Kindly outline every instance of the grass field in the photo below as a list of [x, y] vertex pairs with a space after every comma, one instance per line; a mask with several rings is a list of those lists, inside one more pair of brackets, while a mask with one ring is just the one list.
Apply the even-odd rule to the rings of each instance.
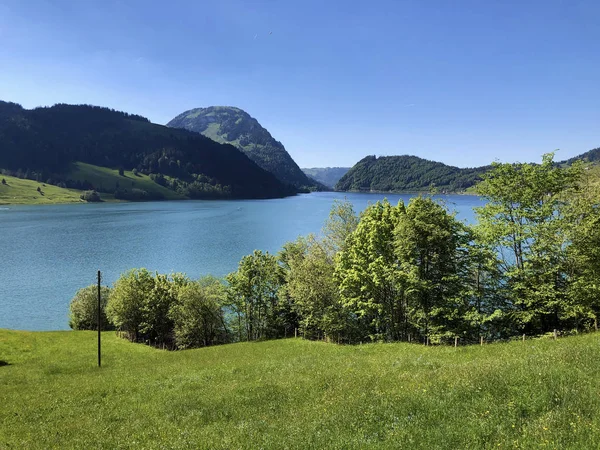
[[[93, 184], [96, 189], [102, 190], [102, 188], [112, 191], [117, 188], [117, 184], [124, 189], [131, 189], [133, 188], [145, 190], [149, 193], [159, 193], [164, 199], [171, 200], [184, 199], [185, 197], [156, 183], [147, 175], [141, 174], [135, 175], [130, 171], [124, 171], [124, 176], [119, 175], [118, 170], [78, 162], [73, 165], [73, 169], [69, 172], [68, 177], [74, 180], [88, 181]], [[103, 199], [107, 194], [100, 194]]]
[[103, 368], [95, 368], [95, 332], [24, 332], [0, 330], [0, 358], [9, 364], [0, 366], [0, 448], [300, 448], [424, 448], [521, 448], [600, 449], [600, 335], [596, 334], [553, 340], [539, 340], [458, 348], [397, 344], [345, 346], [296, 339], [240, 344], [177, 352], [163, 351], [127, 342], [110, 333], [103, 333]]
[[[80, 199], [81, 191], [70, 189], [66, 189], [55, 186], [37, 182], [32, 180], [22, 179], [5, 175], [0, 175], [0, 180], [5, 178], [7, 185], [0, 184], [0, 205], [5, 204], [46, 204], [69, 203], [77, 203], [84, 202]], [[39, 186], [41, 190], [41, 193], [37, 191]]]

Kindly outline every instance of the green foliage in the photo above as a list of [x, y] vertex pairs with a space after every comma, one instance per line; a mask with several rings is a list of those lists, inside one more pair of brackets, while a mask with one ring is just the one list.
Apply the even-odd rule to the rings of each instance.
[[347, 239], [355, 230], [359, 222], [358, 216], [356, 214], [351, 203], [346, 199], [343, 201], [335, 200], [332, 206], [327, 220], [322, 231], [324, 236], [323, 243], [331, 255], [333, 255], [344, 248]]
[[102, 200], [100, 196], [96, 191], [92, 190], [88, 190], [83, 192], [80, 197], [83, 200], [87, 202], [101, 202]]
[[287, 152], [282, 144], [274, 139], [268, 131], [260, 125], [258, 121], [241, 109], [233, 107], [209, 107], [189, 110], [179, 115], [170, 121], [167, 126], [175, 128], [181, 128], [200, 133], [220, 143], [232, 144], [242, 151], [253, 161], [265, 170], [273, 174], [282, 182], [303, 190], [324, 189], [322, 185], [306, 176]]
[[[70, 302], [69, 325], [73, 330], [97, 330], [98, 298], [98, 291], [96, 285], [91, 285], [78, 291]], [[106, 308], [111, 292], [108, 287], [102, 286], [100, 291], [101, 297], [101, 312], [100, 317], [102, 330], [110, 330], [114, 328], [108, 320], [106, 314]]]
[[386, 199], [368, 207], [361, 215], [357, 228], [346, 240], [346, 248], [336, 255], [335, 278], [339, 286], [342, 302], [356, 317], [362, 339], [381, 340], [393, 340], [402, 338], [400, 315], [404, 293], [404, 281], [398, 272], [394, 249], [393, 236], [401, 215], [405, 214], [404, 204], [400, 202], [397, 206], [393, 206]]
[[239, 340], [246, 340], [250, 341], [268, 338], [281, 337], [296, 325], [290, 322], [290, 311], [288, 306], [285, 302], [279, 303], [278, 291], [283, 282], [281, 270], [274, 255], [256, 250], [252, 254], [243, 257], [236, 272], [230, 273], [226, 278], [228, 285], [227, 293], [228, 297], [228, 304], [236, 315], [237, 321], [237, 331]]
[[430, 198], [416, 197], [409, 202], [405, 214], [400, 215], [394, 234], [394, 245], [400, 273], [405, 285], [404, 302], [402, 306], [401, 319], [414, 335], [436, 339], [452, 337], [471, 330], [465, 330], [464, 316], [469, 309], [469, 296], [470, 244], [472, 237], [467, 227], [456, 219], [441, 205]]
[[317, 339], [327, 337], [335, 342], [348, 342], [350, 337], [350, 319], [340, 300], [338, 289], [333, 277], [334, 268], [332, 257], [323, 244], [310, 235], [308, 238], [300, 238], [295, 242], [286, 244], [279, 256], [285, 270], [285, 284], [279, 291], [281, 300], [291, 302], [293, 310], [297, 316], [300, 333], [304, 338]]
[[122, 167], [133, 167], [144, 175], [159, 174], [188, 183], [193, 183], [200, 174], [212, 180], [213, 190], [221, 186], [223, 196], [230, 198], [271, 198], [294, 194], [296, 190], [282, 183], [259, 167], [233, 146], [220, 144], [196, 133], [151, 124], [147, 119], [103, 108], [81, 105], [68, 105], [60, 104], [47, 108], [26, 109], [11, 107], [0, 101], [0, 138], [3, 144], [0, 148], [0, 168], [24, 177], [57, 185], [63, 182], [66, 187], [81, 190], [101, 190], [113, 194], [117, 188], [113, 182], [112, 191], [106, 186], [94, 185], [92, 180], [70, 177], [73, 164], [79, 162], [96, 166], [118, 168], [120, 187], [125, 190], [133, 187], [151, 192], [139, 186], [128, 186], [127, 173]]
[[225, 288], [221, 281], [211, 276], [207, 276], [197, 281], [188, 283], [178, 290], [177, 301], [170, 307], [169, 318], [174, 322], [175, 344], [180, 349], [193, 348], [218, 344], [227, 342], [229, 338], [228, 332], [223, 313], [222, 307], [226, 302], [226, 293]]
[[151, 295], [154, 288], [155, 282], [150, 272], [145, 269], [132, 270], [122, 275], [114, 284], [108, 304], [106, 312], [109, 319], [114, 325], [119, 330], [127, 333], [130, 339], [134, 341], [142, 340], [143, 336], [140, 332], [142, 328], [147, 329], [148, 322], [145, 316], [144, 311], [147, 299]]
[[428, 191], [434, 186], [440, 190], [453, 192], [462, 191], [474, 185], [490, 167], [468, 168], [459, 168], [446, 165], [442, 163], [427, 160], [414, 156], [404, 156], [369, 157], [364, 158], [349, 170], [335, 185], [335, 189], [341, 191], [372, 191], [387, 192], [416, 191]]
[[567, 199], [576, 188], [581, 174], [581, 166], [577, 164], [564, 168], [553, 164], [553, 154], [546, 154], [541, 165], [525, 164], [494, 164], [492, 169], [478, 186], [477, 191], [487, 201], [486, 205], [477, 209], [478, 221], [478, 235], [482, 243], [500, 255], [499, 261], [510, 302], [516, 308], [511, 312], [523, 332], [534, 330], [544, 332], [560, 327], [568, 292], [567, 259], [567, 249], [569, 242], [567, 231], [570, 225], [565, 215]]

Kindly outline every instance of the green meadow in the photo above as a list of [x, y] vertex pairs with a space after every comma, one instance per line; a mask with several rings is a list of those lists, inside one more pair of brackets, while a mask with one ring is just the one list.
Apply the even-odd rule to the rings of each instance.
[[[47, 204], [70, 203], [85, 203], [79, 198], [82, 192], [74, 189], [68, 189], [31, 180], [8, 176], [0, 174], [0, 205], [13, 204]], [[1, 183], [2, 178], [6, 181], [6, 185]], [[40, 188], [41, 192], [36, 189]]]
[[[156, 183], [147, 175], [139, 173], [135, 174], [131, 171], [124, 171], [124, 176], [120, 176], [118, 170], [105, 167], [97, 166], [80, 162], [76, 162], [67, 176], [71, 179], [90, 182], [98, 190], [107, 190], [112, 192], [118, 187], [125, 189], [140, 189], [152, 194], [158, 194], [167, 200], [173, 200], [184, 199], [185, 197], [171, 190]], [[102, 198], [108, 197], [107, 194], [100, 193]]]
[[455, 348], [396, 343], [346, 346], [295, 339], [235, 344], [174, 352], [160, 350], [120, 339], [112, 332], [103, 333], [103, 367], [96, 367], [96, 332], [28, 332], [0, 330], [0, 415], [0, 448], [204, 448], [208, 449], [261, 448], [405, 448], [416, 449], [457, 448], [519, 448], [600, 449], [600, 334], [589, 334], [555, 340], [542, 339]]

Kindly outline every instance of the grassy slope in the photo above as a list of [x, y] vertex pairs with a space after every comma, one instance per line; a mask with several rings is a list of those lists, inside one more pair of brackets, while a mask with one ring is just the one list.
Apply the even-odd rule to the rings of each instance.
[[[135, 175], [130, 171], [125, 171], [124, 176], [120, 176], [118, 170], [97, 166], [79, 162], [74, 164], [74, 167], [69, 174], [69, 178], [82, 181], [86, 180], [93, 184], [97, 189], [102, 187], [114, 190], [118, 182], [121, 188], [126, 189], [131, 189], [133, 188], [142, 189], [150, 193], [161, 193], [165, 199], [174, 200], [186, 198], [177, 193], [157, 184], [151, 180], [149, 176], [142, 174]], [[104, 198], [107, 194], [100, 194]]]
[[401, 344], [343, 346], [292, 339], [250, 344], [246, 343], [171, 353], [127, 342], [105, 332], [103, 369], [95, 368], [95, 332], [23, 332], [0, 330], [0, 359], [11, 363], [0, 368], [0, 448], [453, 448], [600, 448], [600, 363], [600, 336], [595, 334], [558, 340], [540, 340], [458, 348], [440, 348]]
[[[66, 189], [51, 185], [46, 184], [31, 180], [21, 179], [4, 175], [0, 175], [0, 181], [3, 177], [6, 181], [7, 185], [0, 184], [0, 204], [50, 204], [83, 202], [80, 197], [82, 191], [71, 189]], [[42, 189], [42, 193], [37, 191], [38, 186]]]

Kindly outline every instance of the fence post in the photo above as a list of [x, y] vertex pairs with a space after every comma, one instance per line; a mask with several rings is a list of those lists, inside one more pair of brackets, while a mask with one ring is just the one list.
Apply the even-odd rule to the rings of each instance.
[[554, 329], [553, 336], [555, 341], [556, 339], [557, 341], [557, 329]]
[[525, 343], [526, 337], [526, 336], [524, 333], [522, 337], [523, 343]]
[[455, 340], [454, 344], [455, 348], [457, 347], [458, 343], [458, 338], [459, 337], [455, 336]]
[[429, 336], [427, 336], [426, 339], [426, 346], [429, 346], [430, 342]]
[[101, 367], [101, 272], [102, 271], [98, 270], [97, 275], [97, 294], [98, 298], [97, 313], [97, 339], [98, 367]]
[[297, 338], [297, 328], [295, 328], [295, 338]]
[[483, 336], [480, 336], [480, 344], [482, 347], [484, 343], [484, 339]]

